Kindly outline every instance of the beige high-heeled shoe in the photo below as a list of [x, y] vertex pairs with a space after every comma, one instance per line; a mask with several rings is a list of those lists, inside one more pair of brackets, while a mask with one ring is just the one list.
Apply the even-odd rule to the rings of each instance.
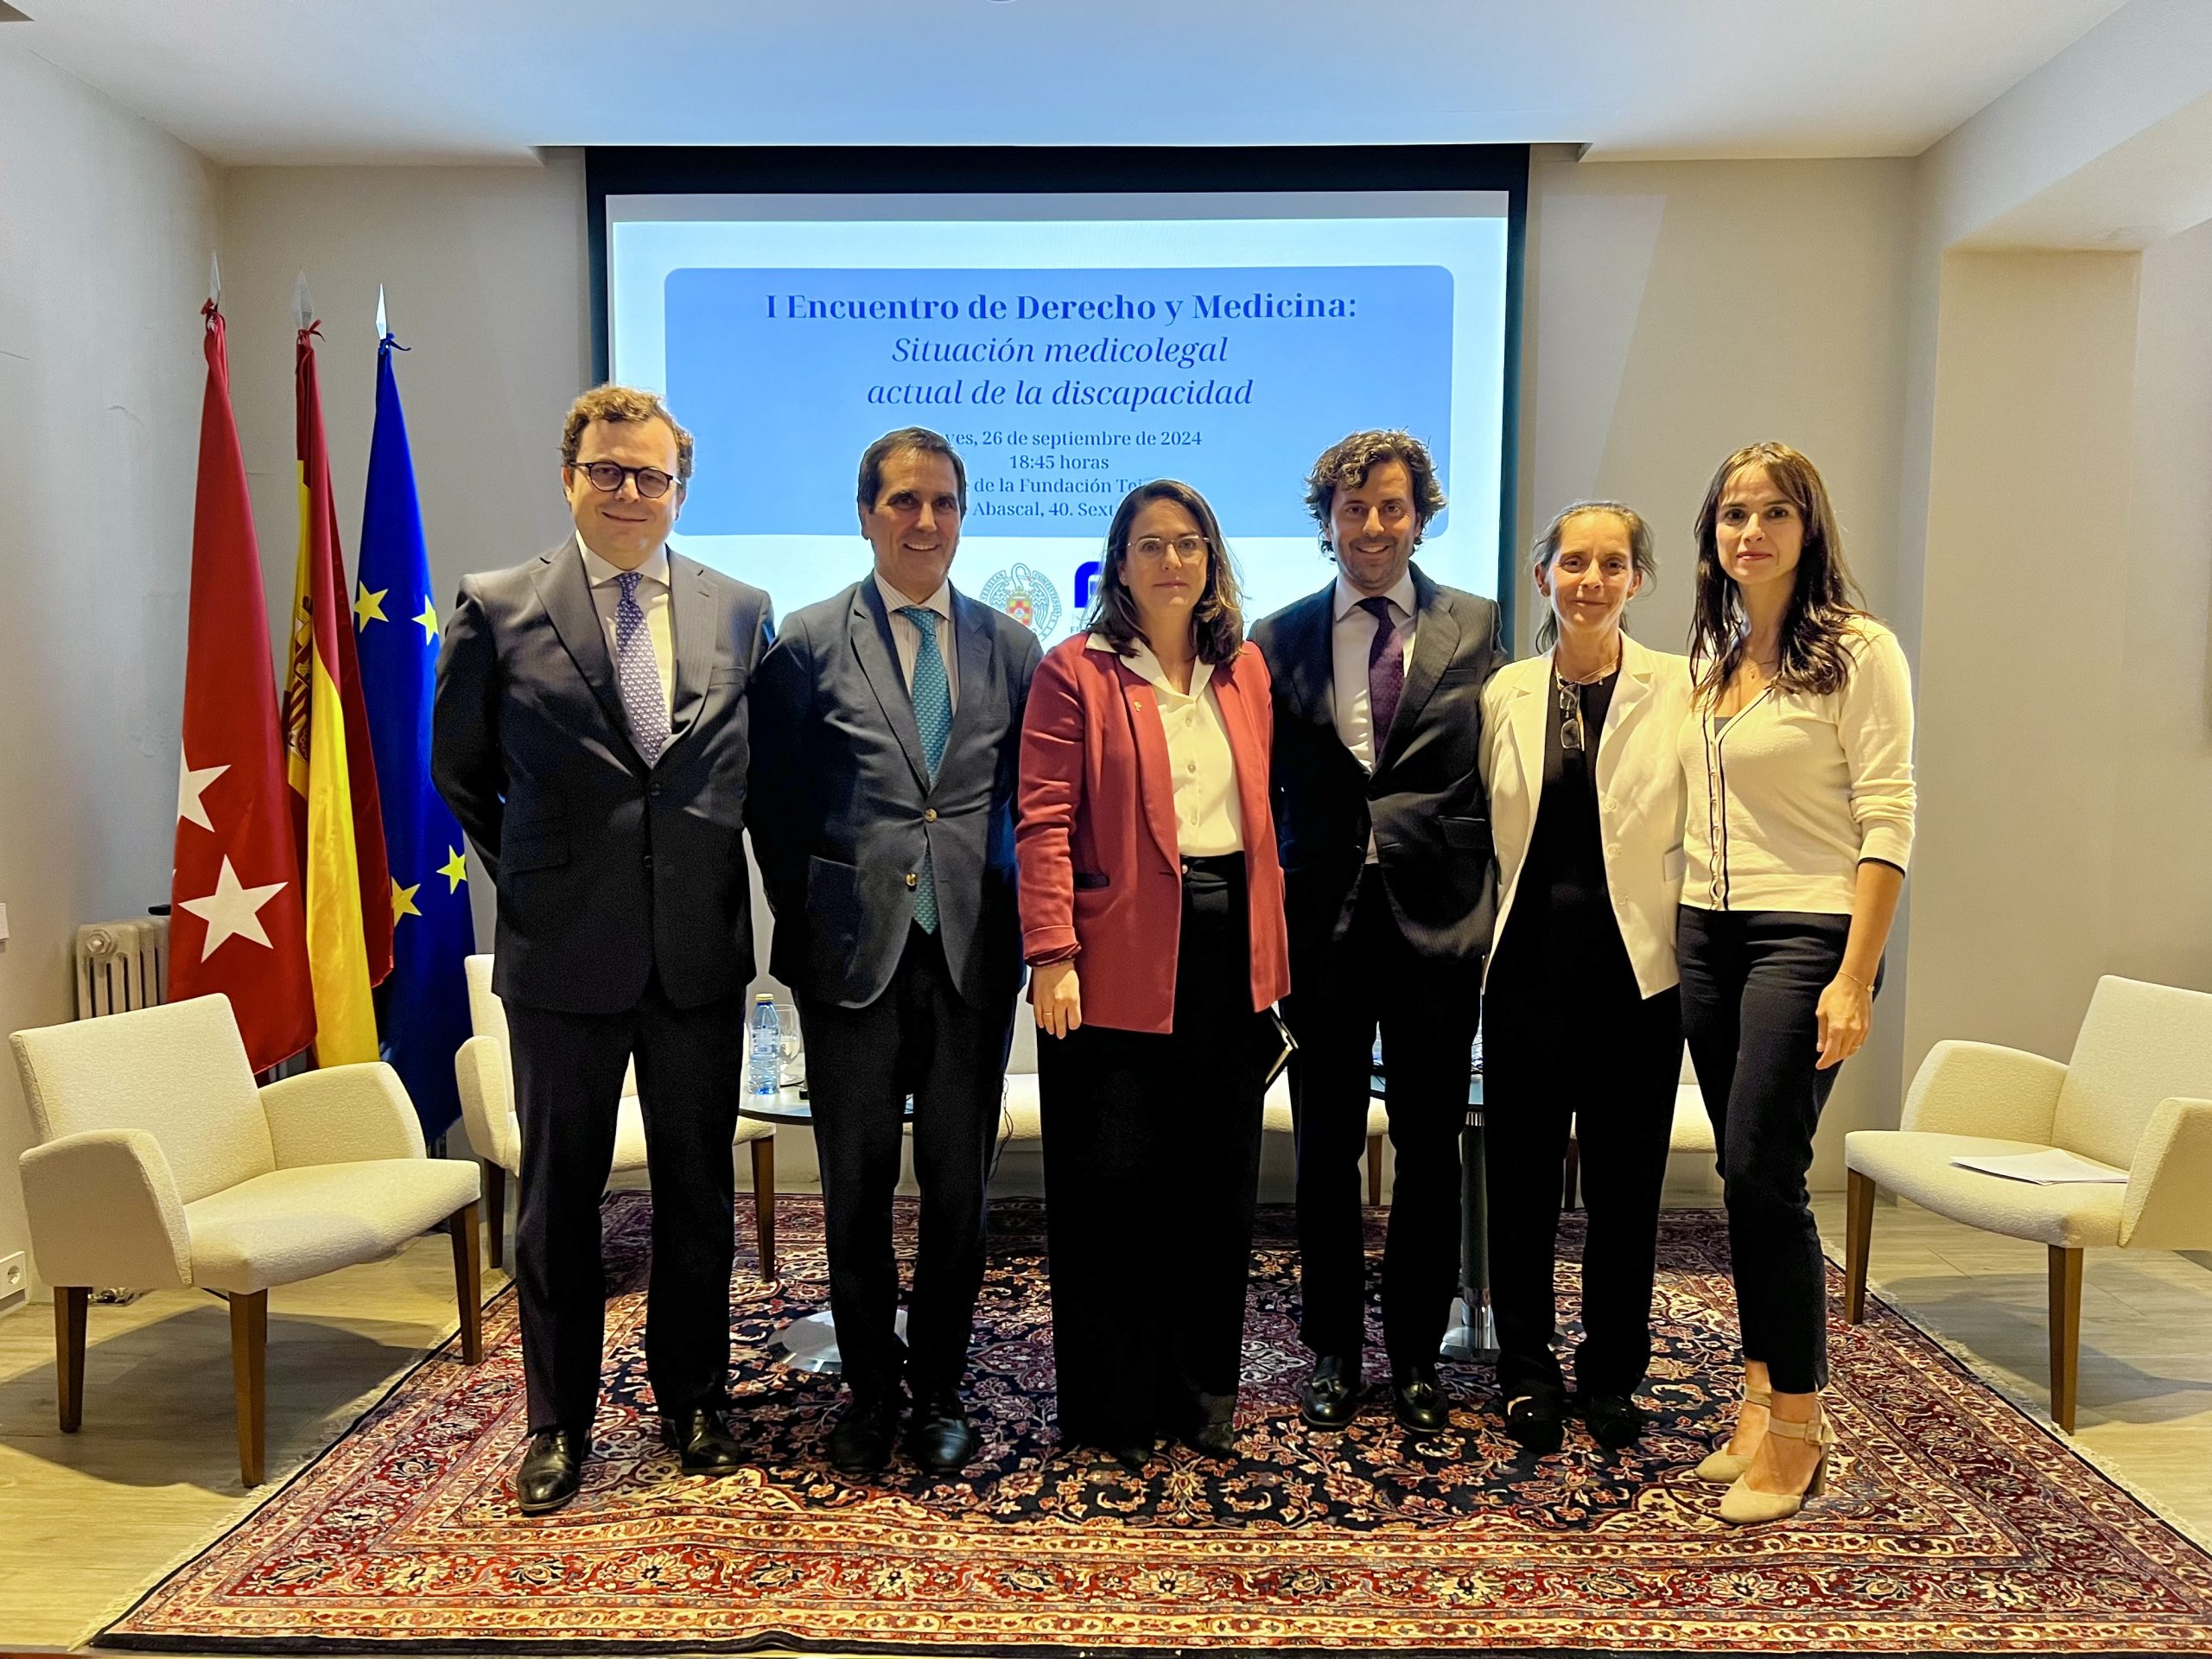
[[1720, 1519], [1732, 1525], [1756, 1524], [1789, 1518], [1799, 1513], [1806, 1502], [1824, 1493], [1828, 1461], [1834, 1438], [1825, 1411], [1816, 1407], [1815, 1417], [1802, 1423], [1771, 1417], [1769, 1426], [1769, 1434], [1811, 1443], [1819, 1448], [1819, 1456], [1802, 1494], [1771, 1493], [1756, 1490], [1746, 1484], [1748, 1476], [1739, 1477], [1722, 1497], [1719, 1510]]
[[[1739, 1454], [1728, 1451], [1725, 1443], [1710, 1453], [1696, 1466], [1695, 1474], [1699, 1480], [1724, 1486], [1732, 1484], [1748, 1467], [1753, 1454]], [[1743, 1398], [1747, 1402], [1770, 1410], [1770, 1390], [1745, 1387]]]

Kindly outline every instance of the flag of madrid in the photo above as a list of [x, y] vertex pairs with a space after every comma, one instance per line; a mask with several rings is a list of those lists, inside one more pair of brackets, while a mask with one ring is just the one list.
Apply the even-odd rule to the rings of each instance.
[[216, 992], [228, 996], [253, 1068], [263, 1070], [308, 1047], [315, 1034], [304, 917], [258, 551], [250, 512], [248, 486], [229, 392], [224, 318], [212, 300], [205, 308], [207, 365], [194, 533], [181, 770], [175, 842], [169, 995], [175, 1000]]

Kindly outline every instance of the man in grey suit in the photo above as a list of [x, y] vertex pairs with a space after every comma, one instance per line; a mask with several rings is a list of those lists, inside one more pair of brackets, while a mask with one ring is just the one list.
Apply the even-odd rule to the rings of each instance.
[[741, 1460], [725, 1420], [734, 1231], [733, 1158], [746, 989], [753, 971], [748, 874], [741, 842], [748, 772], [748, 690], [773, 628], [768, 596], [665, 548], [692, 467], [692, 441], [652, 393], [604, 385], [576, 400], [563, 428], [562, 474], [576, 534], [522, 566], [465, 578], [442, 639], [434, 711], [433, 775], [499, 893], [494, 988], [505, 1005], [523, 1149], [516, 1255], [531, 1437], [516, 1484], [524, 1514], [559, 1509], [577, 1491], [596, 1403], [604, 1334], [599, 1202], [610, 1170], [624, 1071], [634, 1057], [649, 1147], [654, 1229], [645, 1349], [662, 1433], [689, 1472], [726, 1473]]
[[[874, 573], [830, 600], [796, 612], [763, 662], [756, 696], [753, 833], [776, 925], [771, 969], [795, 991], [805, 1036], [813, 1123], [823, 1179], [832, 1311], [850, 1402], [830, 1439], [830, 1460], [844, 1473], [871, 1474], [887, 1464], [899, 1428], [902, 1368], [914, 1395], [906, 1449], [931, 1473], [957, 1474], [978, 1445], [959, 1393], [984, 1260], [985, 1187], [1022, 966], [1014, 855], [1013, 810], [1020, 731], [1040, 645], [1026, 626], [953, 590], [948, 580], [966, 500], [964, 466], [945, 438], [922, 428], [886, 434], [861, 458], [857, 497], [861, 530], [874, 549]], [[903, 1104], [909, 1095], [922, 1211], [903, 1368], [895, 1325], [898, 1284], [890, 1211], [900, 1166]]]

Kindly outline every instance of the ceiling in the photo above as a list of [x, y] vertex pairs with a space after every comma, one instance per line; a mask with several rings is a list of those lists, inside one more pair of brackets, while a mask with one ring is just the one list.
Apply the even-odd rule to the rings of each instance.
[[30, 49], [224, 164], [528, 161], [538, 147], [588, 144], [1222, 144], [1546, 142], [1587, 143], [1597, 157], [1849, 156], [1916, 155], [2122, 6], [2119, 0], [15, 0], [31, 22], [0, 25], [0, 46]]

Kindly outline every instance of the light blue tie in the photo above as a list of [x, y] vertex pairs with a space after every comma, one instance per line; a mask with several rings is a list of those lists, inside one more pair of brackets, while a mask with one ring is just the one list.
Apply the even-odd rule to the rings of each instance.
[[616, 579], [620, 592], [616, 614], [616, 666], [619, 688], [636, 747], [648, 766], [654, 764], [671, 739], [670, 712], [654, 657], [645, 618], [635, 595], [643, 572], [632, 570], [618, 573]]
[[[953, 716], [947, 671], [938, 639], [938, 613], [925, 607], [906, 605], [898, 611], [915, 626], [921, 636], [912, 675], [912, 696], [925, 760], [932, 785], [946, 747]], [[934, 933], [939, 925], [931, 857], [926, 849], [916, 890], [914, 920], [925, 932]]]

